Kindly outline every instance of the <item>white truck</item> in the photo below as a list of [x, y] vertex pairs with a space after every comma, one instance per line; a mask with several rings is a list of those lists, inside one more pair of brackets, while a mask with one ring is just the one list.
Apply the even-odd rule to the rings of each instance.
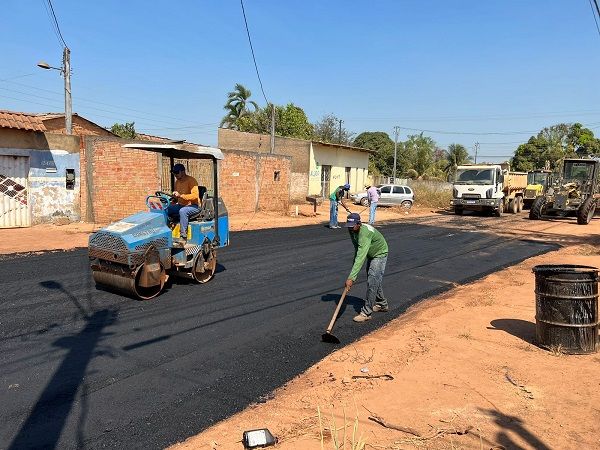
[[456, 215], [462, 215], [464, 210], [488, 211], [499, 217], [506, 211], [514, 213], [522, 211], [524, 193], [527, 186], [527, 173], [509, 171], [507, 165], [495, 164], [463, 165], [457, 167], [453, 188], [453, 198], [451, 202]]

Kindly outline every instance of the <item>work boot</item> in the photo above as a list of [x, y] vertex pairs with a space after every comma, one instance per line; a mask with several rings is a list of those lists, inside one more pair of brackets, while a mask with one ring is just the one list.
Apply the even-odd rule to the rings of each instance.
[[388, 306], [382, 306], [378, 304], [377, 304], [372, 307], [374, 308], [372, 308], [374, 312], [386, 312], [389, 310]]
[[370, 315], [366, 315], [361, 312], [361, 313], [354, 317], [353, 320], [355, 322], [362, 323], [360, 322], [365, 322], [371, 319], [371, 317]]

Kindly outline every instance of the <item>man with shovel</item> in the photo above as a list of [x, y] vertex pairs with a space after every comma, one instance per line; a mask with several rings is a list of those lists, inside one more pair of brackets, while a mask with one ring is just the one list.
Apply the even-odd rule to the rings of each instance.
[[364, 322], [370, 320], [372, 312], [388, 312], [388, 304], [383, 292], [382, 284], [388, 253], [388, 245], [382, 234], [371, 225], [361, 223], [360, 214], [352, 213], [347, 216], [346, 226], [349, 230], [350, 237], [355, 248], [354, 262], [349, 276], [345, 283], [346, 288], [350, 290], [360, 271], [366, 259], [367, 262], [367, 291], [365, 303], [358, 315], [353, 318], [353, 322]]

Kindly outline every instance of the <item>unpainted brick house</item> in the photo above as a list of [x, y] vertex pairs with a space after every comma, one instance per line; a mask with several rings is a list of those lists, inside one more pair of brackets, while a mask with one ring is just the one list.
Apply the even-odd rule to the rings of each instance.
[[[154, 153], [140, 150], [124, 149], [122, 144], [136, 142], [169, 142], [169, 138], [141, 135], [134, 141], [121, 139], [102, 127], [77, 115], [73, 116], [73, 135], [65, 135], [64, 114], [43, 114], [0, 111], [0, 227], [20, 227], [49, 222], [82, 220], [97, 223], [108, 223], [145, 209], [145, 196], [157, 190], [171, 190], [168, 160]], [[220, 179], [219, 192], [231, 214], [247, 213], [263, 210], [287, 212], [290, 201], [290, 189], [291, 157], [283, 155], [270, 155], [259, 152], [245, 152], [231, 150], [224, 151], [225, 159], [219, 163]], [[200, 184], [212, 189], [212, 177], [201, 161], [177, 161], [186, 164], [189, 173], [197, 177]]]
[[[318, 195], [326, 197], [339, 185], [347, 183], [351, 185], [350, 193], [362, 190], [369, 181], [368, 169], [369, 157], [374, 151], [368, 149], [328, 143], [275, 136], [275, 155], [285, 155], [291, 157], [291, 176], [290, 199], [293, 203], [305, 202], [307, 195]], [[218, 147], [224, 150], [231, 149], [265, 153], [270, 154], [270, 136], [236, 131], [231, 129], [219, 128], [218, 133]]]

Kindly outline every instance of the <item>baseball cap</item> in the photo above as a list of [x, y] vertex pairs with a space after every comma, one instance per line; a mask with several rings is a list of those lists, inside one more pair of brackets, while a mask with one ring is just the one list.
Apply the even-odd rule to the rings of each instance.
[[346, 184], [342, 187], [344, 187], [344, 189], [349, 190], [351, 186], [349, 185], [351, 184]]
[[179, 163], [174, 165], [171, 171], [173, 173], [178, 173], [182, 171], [185, 171], [185, 166], [182, 164]]
[[345, 226], [345, 227], [350, 228], [354, 227], [356, 225], [361, 223], [361, 219], [359, 214], [357, 213], [352, 213], [347, 216], [347, 220]]

